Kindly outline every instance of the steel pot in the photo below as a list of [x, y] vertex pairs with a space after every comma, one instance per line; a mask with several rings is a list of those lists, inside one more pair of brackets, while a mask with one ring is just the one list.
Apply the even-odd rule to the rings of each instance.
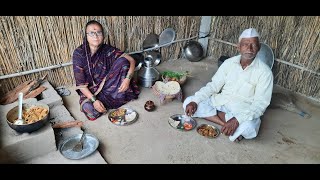
[[27, 109], [33, 107], [31, 106], [35, 106], [47, 109], [48, 111], [47, 115], [42, 118], [42, 119], [30, 124], [16, 125], [14, 123], [15, 120], [18, 119], [18, 106], [16, 106], [9, 111], [6, 116], [7, 122], [10, 127], [18, 132], [23, 133], [27, 132], [30, 133], [39, 129], [45, 125], [48, 121], [49, 117], [49, 106], [45, 104], [37, 102], [33, 103], [23, 103], [23, 109]]
[[199, 42], [195, 41], [188, 41], [184, 47], [183, 50], [185, 58], [189, 60], [190, 61], [194, 62], [199, 61], [203, 58], [204, 52], [202, 45]]
[[152, 57], [146, 57], [144, 61], [144, 63], [140, 70], [139, 69], [138, 76], [140, 85], [141, 85], [144, 87], [151, 87], [160, 77], [160, 72], [154, 67], [154, 63]]

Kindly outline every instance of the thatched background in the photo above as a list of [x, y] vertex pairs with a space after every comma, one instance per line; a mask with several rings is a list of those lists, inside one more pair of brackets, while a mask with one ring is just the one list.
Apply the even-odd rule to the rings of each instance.
[[[243, 29], [254, 27], [260, 32], [262, 42], [268, 44], [274, 51], [276, 58], [289, 63], [296, 65], [296, 67], [275, 61], [273, 68], [273, 72], [275, 79], [275, 83], [294, 92], [297, 92], [314, 98], [320, 100], [320, 32], [320, 16], [306, 16], [245, 16], [241, 17], [223, 16], [218, 16], [211, 25], [212, 39], [216, 38], [233, 43], [238, 43], [238, 38]], [[233, 56], [238, 53], [235, 47], [215, 41], [210, 41], [210, 44], [208, 54], [217, 58], [223, 55]]]
[[[104, 27], [107, 35], [105, 41], [127, 52], [142, 50], [142, 42], [149, 33], [159, 34], [166, 28], [170, 27], [176, 30], [176, 39], [184, 39], [198, 35], [201, 16], [79, 16], [75, 17], [53, 16], [42, 16], [38, 17], [28, 16], [0, 16], [0, 76], [42, 68], [64, 63], [70, 62], [73, 50], [82, 43], [83, 28], [88, 20], [93, 19], [100, 21]], [[237, 52], [235, 47], [213, 40], [218, 39], [232, 43], [237, 43], [237, 38], [242, 30], [249, 27], [255, 27], [260, 33], [263, 41], [273, 48], [276, 58], [295, 65], [291, 66], [283, 63], [275, 62], [274, 67], [275, 83], [283, 87], [320, 100], [320, 85], [319, 81], [320, 65], [319, 57], [320, 53], [320, 17], [289, 16], [283, 17], [275, 16], [271, 17], [265, 16], [257, 16], [233, 17], [218, 16], [213, 18], [208, 51], [208, 55], [217, 58], [223, 55], [234, 56]], [[48, 71], [44, 71], [27, 75], [0, 80], [0, 95], [9, 91], [26, 80], [35, 79], [47, 73], [49, 82], [55, 87], [74, 84], [72, 66], [67, 66]], [[178, 42], [162, 49], [163, 60], [182, 58], [182, 48], [185, 42]], [[311, 70], [319, 74], [311, 73]]]
[[[154, 33], [159, 34], [165, 29], [170, 27], [176, 30], [176, 39], [188, 38], [197, 35], [200, 24], [201, 16], [103, 16], [78, 16], [74, 17], [64, 16], [1, 16], [0, 20], [0, 76], [14, 73], [27, 71], [69, 62], [71, 61], [73, 50], [82, 43], [82, 36], [86, 22], [92, 19], [98, 20], [103, 26], [107, 35], [105, 41], [127, 52], [141, 51], [143, 41], [149, 33]], [[26, 80], [32, 79], [33, 80], [48, 73], [48, 81], [55, 87], [66, 85], [70, 85], [74, 83], [72, 66], [68, 66], [47, 71], [44, 71], [27, 75], [0, 80], [0, 95], [9, 91]], [[178, 58], [181, 53], [183, 43], [177, 43], [162, 49], [162, 54], [163, 60]]]

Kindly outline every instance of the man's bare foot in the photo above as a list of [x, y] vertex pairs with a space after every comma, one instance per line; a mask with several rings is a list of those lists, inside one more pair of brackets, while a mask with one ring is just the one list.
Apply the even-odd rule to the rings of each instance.
[[225, 121], [221, 120], [217, 115], [213, 115], [215, 116], [207, 117], [205, 119], [218, 124], [222, 126], [225, 124]]
[[235, 139], [235, 142], [239, 142], [244, 138], [241, 134], [239, 137]]

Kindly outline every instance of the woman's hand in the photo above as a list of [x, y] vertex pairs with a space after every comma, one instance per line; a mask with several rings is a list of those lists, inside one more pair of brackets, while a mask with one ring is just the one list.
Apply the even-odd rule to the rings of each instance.
[[193, 102], [191, 102], [186, 106], [186, 110], [185, 111], [186, 115], [191, 116], [196, 112], [197, 108], [197, 104], [196, 103], [192, 101]]
[[107, 111], [103, 104], [100, 100], [97, 100], [93, 102], [93, 105], [96, 110], [101, 113], [105, 113]]
[[119, 92], [124, 92], [129, 88], [130, 80], [131, 79], [125, 78], [122, 82], [118, 90], [120, 90], [117, 92], [121, 93]]

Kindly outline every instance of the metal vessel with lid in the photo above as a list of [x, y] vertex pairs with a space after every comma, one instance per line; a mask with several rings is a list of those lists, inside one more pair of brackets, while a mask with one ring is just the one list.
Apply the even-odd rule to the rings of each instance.
[[139, 82], [141, 86], [146, 87], [152, 87], [153, 84], [160, 78], [160, 74], [158, 70], [154, 67], [154, 62], [153, 58], [149, 56], [144, 59], [143, 65], [140, 69], [138, 73]]

